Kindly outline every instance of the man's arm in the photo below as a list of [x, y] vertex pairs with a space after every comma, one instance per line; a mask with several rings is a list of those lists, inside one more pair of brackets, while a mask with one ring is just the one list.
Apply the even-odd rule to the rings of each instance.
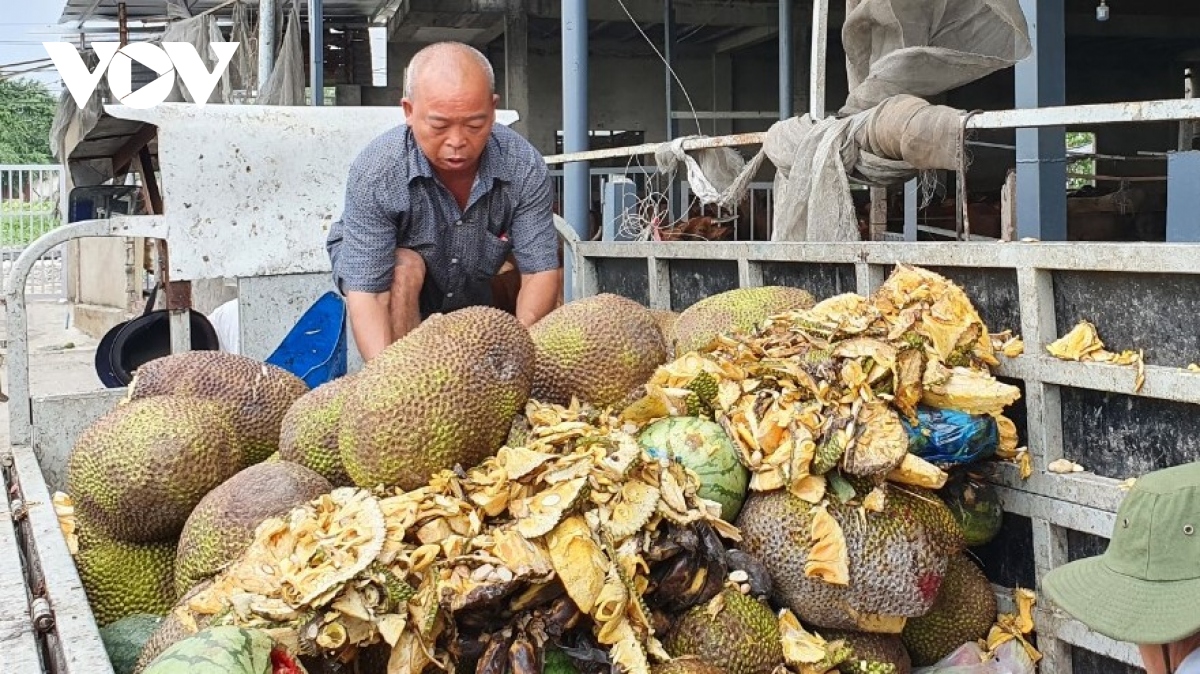
[[368, 362], [372, 360], [384, 349], [393, 342], [392, 325], [389, 312], [391, 292], [374, 293], [351, 291], [346, 293], [347, 312], [357, 347], [364, 361]]
[[563, 273], [561, 268], [529, 274], [522, 274], [520, 290], [517, 297], [516, 316], [525, 327], [529, 327], [550, 312], [556, 307], [563, 282]]

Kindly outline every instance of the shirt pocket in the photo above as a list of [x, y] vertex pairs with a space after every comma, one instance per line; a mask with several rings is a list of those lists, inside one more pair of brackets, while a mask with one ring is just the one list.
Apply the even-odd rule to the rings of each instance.
[[512, 244], [506, 237], [502, 239], [484, 230], [481, 237], [478, 261], [475, 270], [475, 278], [480, 279], [491, 279], [498, 271], [512, 251]]

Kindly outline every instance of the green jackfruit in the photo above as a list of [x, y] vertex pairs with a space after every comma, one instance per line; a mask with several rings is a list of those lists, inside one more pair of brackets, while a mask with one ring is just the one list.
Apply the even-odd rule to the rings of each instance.
[[208, 626], [212, 620], [211, 616], [192, 614], [197, 623], [194, 630], [180, 621], [178, 609], [186, 605], [192, 598], [212, 585], [212, 580], [206, 580], [190, 589], [176, 601], [146, 642], [133, 669], [133, 674], [141, 674], [154, 659], [172, 645]]
[[242, 462], [242, 447], [230, 418], [230, 407], [216, 401], [172, 396], [159, 396], [120, 404], [85, 430], [76, 443], [68, 460], [67, 491], [75, 501], [77, 514], [113, 539], [142, 543], [175, 540], [192, 510], [206, 494], [240, 470]]
[[844, 674], [911, 674], [912, 662], [899, 635], [866, 633], [841, 630], [821, 630], [820, 635], [828, 641], [844, 640], [850, 647], [853, 652], [849, 659], [839, 665], [838, 671]]
[[1003, 519], [1003, 506], [998, 493], [992, 484], [974, 479], [960, 471], [953, 471], [945, 486], [938, 493], [947, 505], [962, 529], [967, 545], [971, 547], [983, 545], [993, 540], [1000, 531]]
[[682, 656], [665, 662], [653, 664], [650, 668], [650, 674], [727, 674], [723, 669], [695, 656]]
[[164, 395], [192, 396], [226, 402], [237, 408], [236, 424], [245, 444], [243, 467], [262, 461], [278, 449], [281, 423], [285, 414], [293, 402], [310, 389], [303, 380], [280, 367], [240, 355], [217, 351], [191, 351], [157, 358], [139, 367], [129, 389], [130, 399], [135, 400]]
[[334, 488], [350, 486], [352, 482], [343, 465], [338, 449], [338, 432], [345, 395], [353, 376], [347, 375], [323, 384], [303, 395], [292, 404], [282, 420], [280, 435], [280, 457], [312, 469], [327, 479]]
[[743, 536], [741, 549], [763, 562], [773, 580], [775, 600], [795, 613], [803, 621], [817, 627], [877, 631], [874, 621], [863, 619], [875, 616], [910, 617], [926, 614], [935, 601], [949, 557], [964, 548], [961, 533], [945, 505], [931, 491], [887, 486], [882, 513], [864, 510], [856, 500], [846, 503], [830, 498], [827, 511], [839, 525], [846, 543], [849, 575], [849, 585], [834, 584], [805, 574], [805, 566], [813, 542], [811, 536], [814, 506], [784, 490], [749, 493], [736, 522]]
[[288, 460], [254, 465], [244, 469], [208, 493], [189, 516], [181, 534], [175, 560], [175, 592], [180, 596], [197, 583], [212, 576], [242, 553], [253, 540], [255, 529], [264, 520], [284, 513], [333, 489], [328, 481], [312, 470]]
[[663, 646], [673, 658], [692, 655], [730, 674], [770, 674], [776, 667], [784, 664], [781, 637], [777, 619], [769, 606], [728, 586], [707, 603], [691, 608], [678, 619], [666, 636]]
[[679, 313], [668, 309], [650, 309], [652, 315], [653, 315], [662, 335], [664, 342], [668, 349], [668, 357], [671, 357], [670, 347], [674, 344], [675, 338], [674, 326], [679, 317]]
[[468, 470], [496, 452], [506, 440], [514, 417], [528, 403], [536, 352], [528, 332], [514, 316], [492, 307], [474, 306], [442, 315], [435, 315], [385, 350], [358, 373], [345, 395], [338, 438], [339, 451], [348, 474], [360, 487], [371, 488], [381, 484], [410, 490], [426, 484], [433, 474], [459, 465]]
[[929, 666], [934, 664], [965, 643], [985, 638], [997, 618], [997, 603], [991, 584], [978, 566], [963, 553], [951, 558], [935, 603], [929, 613], [908, 620], [902, 633], [902, 639], [916, 666]]
[[98, 625], [102, 627], [136, 614], [165, 615], [174, 603], [175, 595], [173, 576], [175, 542], [141, 544], [106, 540], [95, 543], [75, 557], [76, 566], [89, 603]]
[[573, 397], [597, 407], [615, 406], [625, 401], [632, 391], [645, 384], [659, 366], [666, 362], [666, 346], [651, 311], [634, 301], [617, 295], [605, 293], [571, 302], [556, 309], [532, 326], [529, 331], [537, 350], [537, 361], [531, 397], [545, 403], [569, 404]]
[[763, 286], [765, 287], [735, 289], [710, 296], [692, 305], [681, 312], [674, 325], [675, 338], [674, 355], [680, 356], [690, 351], [705, 349], [718, 335], [740, 331], [749, 331], [771, 315], [787, 311], [811, 308], [815, 302], [813, 296], [805, 290], [784, 286]]

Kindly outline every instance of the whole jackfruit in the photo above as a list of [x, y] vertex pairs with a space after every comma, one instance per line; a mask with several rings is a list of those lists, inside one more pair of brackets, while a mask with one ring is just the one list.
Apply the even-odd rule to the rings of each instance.
[[358, 373], [345, 395], [338, 438], [339, 451], [348, 474], [357, 485], [368, 488], [382, 484], [410, 490], [426, 484], [434, 473], [460, 465], [467, 470], [495, 453], [505, 441], [515, 416], [528, 403], [536, 353], [528, 332], [514, 316], [492, 307], [474, 306], [442, 315], [435, 315], [385, 350]]
[[98, 625], [102, 627], [129, 616], [140, 614], [165, 615], [174, 603], [175, 595], [173, 576], [175, 542], [139, 544], [108, 539], [98, 542], [79, 552], [74, 560], [90, 606]]
[[767, 604], [746, 595], [731, 587], [727, 587], [705, 604], [693, 607], [677, 619], [663, 642], [664, 649], [674, 658], [692, 655], [730, 674], [770, 674], [776, 667], [784, 664], [781, 637], [777, 618]]
[[896, 618], [923, 615], [935, 602], [949, 556], [963, 549], [962, 535], [947, 508], [932, 492], [918, 489], [887, 487], [882, 512], [866, 511], [854, 499], [847, 503], [832, 498], [825, 508], [842, 530], [848, 566], [848, 584], [837, 584], [806, 575], [806, 563], [813, 548], [813, 520], [818, 508], [784, 490], [749, 493], [736, 523], [743, 536], [741, 548], [764, 563], [774, 582], [774, 600], [793, 611], [803, 621], [821, 628], [836, 628], [876, 632], [886, 631]]
[[838, 670], [843, 674], [911, 674], [912, 666], [911, 659], [900, 637], [895, 635], [839, 630], [821, 630], [820, 635], [829, 641], [843, 640], [852, 648], [852, 657], [839, 665]]
[[907, 622], [902, 633], [902, 638], [914, 664], [920, 667], [934, 664], [967, 642], [985, 638], [997, 618], [997, 602], [990, 583], [979, 567], [965, 553], [952, 556], [936, 600], [930, 611], [923, 616], [912, 618]]
[[157, 358], [139, 367], [129, 390], [129, 399], [134, 400], [164, 395], [192, 396], [230, 403], [238, 409], [237, 424], [245, 445], [243, 467], [262, 461], [278, 449], [282, 419], [293, 402], [310, 389], [303, 380], [280, 367], [240, 355], [217, 351], [191, 351]]
[[325, 383], [306, 393], [293, 403], [283, 418], [280, 431], [279, 452], [281, 459], [297, 463], [315, 471], [327, 479], [334, 488], [350, 486], [352, 482], [343, 465], [338, 448], [338, 432], [345, 395], [354, 377], [347, 375]]
[[710, 296], [690, 306], [681, 312], [674, 325], [675, 340], [673, 352], [678, 357], [690, 351], [704, 349], [720, 334], [753, 329], [757, 324], [774, 314], [787, 311], [808, 309], [814, 305], [814, 297], [805, 290], [786, 286], [766, 286], [754, 288], [740, 288]]
[[653, 664], [650, 668], [650, 674], [727, 674], [725, 670], [696, 656], [681, 656], [664, 662]]
[[675, 337], [674, 326], [679, 317], [679, 313], [668, 309], [650, 309], [652, 315], [653, 315], [663, 337], [664, 343], [667, 347], [668, 357], [672, 357], [671, 347], [675, 341]]
[[195, 621], [195, 626], [187, 625], [180, 617], [180, 609], [188, 604], [191, 599], [211, 586], [212, 580], [206, 580], [191, 588], [175, 602], [146, 642], [133, 669], [133, 674], [139, 674], [166, 649], [209, 625], [212, 620], [212, 616], [198, 615], [187, 612]]
[[209, 491], [240, 470], [243, 454], [227, 405], [211, 400], [171, 396], [161, 396], [122, 403], [88, 427], [78, 439], [68, 460], [67, 491], [73, 497], [79, 517], [114, 539], [141, 543], [175, 540], [192, 510]]
[[207, 494], [189, 516], [181, 534], [175, 559], [175, 591], [180, 596], [197, 583], [212, 576], [242, 553], [253, 540], [256, 527], [265, 519], [285, 513], [292, 508], [331, 491], [332, 487], [324, 477], [306, 467], [287, 461], [256, 464], [243, 470]]
[[614, 294], [605, 293], [568, 303], [556, 309], [533, 325], [529, 331], [538, 352], [531, 397], [543, 403], [570, 404], [572, 397], [599, 407], [618, 405], [627, 399], [632, 391], [643, 385], [666, 360], [666, 346], [651, 310], [631, 300]]

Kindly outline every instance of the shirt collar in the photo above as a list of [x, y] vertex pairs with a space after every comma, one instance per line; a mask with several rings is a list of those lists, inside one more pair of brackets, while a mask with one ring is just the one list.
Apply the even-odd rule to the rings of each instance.
[[[476, 180], [490, 186], [491, 181], [503, 180], [503, 155], [499, 140], [494, 131], [489, 136], [488, 142], [482, 154]], [[405, 133], [405, 151], [407, 163], [409, 181], [419, 178], [435, 178], [432, 166], [417, 144], [411, 128], [406, 126]]]

